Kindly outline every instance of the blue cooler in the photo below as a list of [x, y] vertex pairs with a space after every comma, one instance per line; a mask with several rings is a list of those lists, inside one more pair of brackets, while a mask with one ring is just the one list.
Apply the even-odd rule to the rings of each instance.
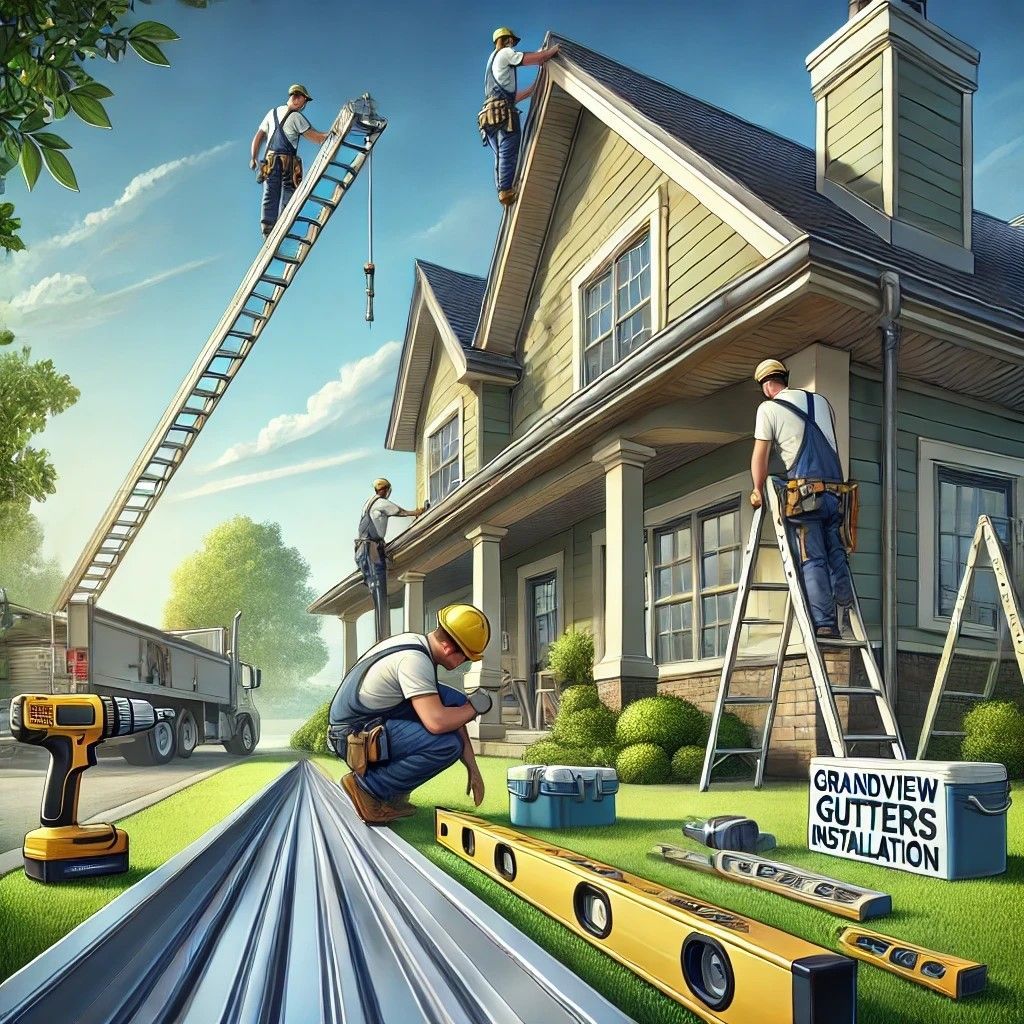
[[532, 765], [523, 765], [507, 769], [507, 785], [510, 796], [510, 815], [512, 825], [539, 828], [556, 829], [615, 824], [615, 795], [618, 789], [617, 772], [612, 768]]

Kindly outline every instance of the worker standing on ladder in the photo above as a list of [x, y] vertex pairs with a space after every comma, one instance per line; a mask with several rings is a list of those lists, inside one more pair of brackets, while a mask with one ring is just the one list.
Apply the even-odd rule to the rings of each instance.
[[509, 27], [498, 27], [491, 36], [495, 47], [486, 64], [484, 84], [484, 104], [478, 116], [478, 125], [483, 143], [490, 146], [495, 155], [495, 179], [499, 201], [505, 206], [513, 205], [517, 197], [514, 180], [521, 139], [520, 115], [514, 104], [531, 96], [536, 83], [521, 91], [517, 91], [517, 66], [543, 65], [558, 53], [558, 46], [539, 51], [526, 53], [514, 50], [520, 39]]
[[[301, 136], [318, 145], [328, 138], [329, 133], [320, 132], [313, 128], [302, 112], [312, 98], [303, 84], [295, 83], [290, 86], [288, 103], [269, 110], [252, 141], [250, 167], [255, 170], [259, 167], [257, 179], [264, 186], [261, 215], [261, 226], [264, 237], [269, 235], [281, 212], [286, 207], [302, 177], [302, 164], [298, 154], [298, 143]], [[263, 160], [259, 159], [259, 149], [269, 136], [269, 144]]]
[[791, 545], [797, 558], [811, 616], [818, 638], [841, 638], [840, 617], [847, 618], [854, 599], [847, 552], [851, 490], [845, 482], [838, 451], [832, 406], [823, 395], [789, 388], [789, 372], [782, 362], [769, 358], [756, 366], [754, 377], [766, 399], [757, 411], [751, 467], [754, 488], [749, 499], [755, 508], [761, 506], [772, 446], [777, 449], [786, 467], [788, 479], [783, 508]]
[[358, 536], [355, 542], [355, 560], [373, 599], [375, 618], [375, 635], [378, 643], [390, 636], [390, 616], [387, 594], [387, 567], [386, 534], [388, 518], [397, 516], [416, 518], [426, 510], [426, 506], [410, 511], [405, 510], [389, 500], [392, 489], [390, 482], [384, 478], [378, 478], [374, 483], [374, 494], [363, 506], [358, 528]]

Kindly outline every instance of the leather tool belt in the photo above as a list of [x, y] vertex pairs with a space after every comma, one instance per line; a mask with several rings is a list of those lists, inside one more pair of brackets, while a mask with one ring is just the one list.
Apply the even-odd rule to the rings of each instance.
[[341, 740], [345, 740], [345, 752], [344, 757], [350, 769], [359, 777], [365, 776], [368, 765], [386, 761], [389, 756], [387, 735], [383, 724], [378, 724], [367, 730], [347, 733], [336, 727], [329, 728], [329, 738], [335, 750], [339, 749]]
[[859, 491], [857, 482], [843, 483], [805, 479], [787, 480], [784, 495], [783, 514], [788, 518], [816, 510], [821, 505], [821, 495], [831, 493], [840, 498], [843, 517], [840, 533], [844, 545], [849, 553], [856, 550], [858, 516], [859, 512]]
[[502, 129], [508, 132], [515, 132], [519, 130], [519, 111], [503, 97], [491, 97], [486, 99], [477, 117], [478, 127], [482, 136], [486, 135], [488, 131]]
[[258, 184], [264, 183], [274, 169], [275, 163], [281, 163], [282, 175], [286, 179], [290, 174], [293, 188], [297, 188], [301, 182], [303, 175], [303, 169], [301, 159], [298, 155], [269, 151], [258, 165], [256, 179]]

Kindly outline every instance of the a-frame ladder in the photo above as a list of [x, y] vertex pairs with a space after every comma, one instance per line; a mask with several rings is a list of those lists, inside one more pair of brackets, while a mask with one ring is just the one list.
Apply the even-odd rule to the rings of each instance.
[[[1006, 550], [989, 516], [981, 515], [967, 555], [964, 574], [952, 612], [948, 631], [920, 737], [917, 757], [923, 760], [932, 737], [963, 737], [963, 730], [936, 730], [935, 725], [943, 699], [988, 700], [995, 690], [1002, 650], [1002, 636], [1001, 632], [999, 650], [988, 671], [984, 688], [979, 692], [964, 690], [953, 691], [946, 688], [974, 577], [979, 570], [989, 568], [994, 576], [1001, 607], [1006, 619], [1009, 637], [1023, 680], [1024, 676], [1024, 622], [1021, 597], [1016, 591], [1010, 571]], [[988, 556], [990, 566], [978, 565], [982, 544]]]
[[[785, 658], [794, 621], [799, 625], [817, 700], [834, 756], [847, 756], [854, 745], [869, 743], [888, 746], [894, 759], [905, 759], [903, 743], [867, 636], [856, 592], [849, 617], [853, 638], [825, 639], [816, 635], [784, 521], [779, 488], [785, 485], [771, 477], [764, 488], [765, 502], [755, 511], [744, 555], [725, 657], [700, 782], [701, 791], [708, 790], [714, 768], [729, 756], [745, 756], [755, 759], [755, 788], [761, 788], [778, 700]], [[762, 706], [766, 712], [759, 746], [741, 748], [717, 746], [722, 715], [740, 706]], [[857, 650], [861, 656], [867, 686], [840, 685], [832, 682], [822, 650]], [[849, 701], [866, 700], [873, 702], [883, 731], [878, 733], [844, 731], [836, 698]], [[761, 582], [754, 577], [762, 545], [762, 532], [766, 518], [770, 522], [781, 558], [785, 582]], [[752, 626], [777, 626], [781, 630], [774, 658], [758, 657], [740, 658], [743, 629]], [[732, 693], [732, 675], [738, 670], [771, 667], [773, 671], [768, 694], [738, 695]], [[785, 592], [785, 608], [781, 620], [747, 614], [751, 595], [761, 592]], [[853, 707], [846, 708], [848, 721]]]
[[208, 340], [113, 499], [64, 584], [53, 608], [61, 610], [74, 598], [98, 597], [104, 590], [165, 489], [241, 367], [334, 212], [357, 177], [387, 122], [378, 116], [371, 98], [366, 95], [343, 106], [329, 135], [258, 254]]

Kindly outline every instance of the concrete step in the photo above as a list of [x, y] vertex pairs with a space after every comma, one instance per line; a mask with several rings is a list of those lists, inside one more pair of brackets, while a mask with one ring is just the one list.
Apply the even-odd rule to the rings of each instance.
[[537, 741], [550, 738], [551, 734], [549, 730], [508, 730], [503, 738], [499, 740], [484, 740], [475, 745], [477, 754], [481, 756], [488, 756], [521, 759], [527, 747]]

